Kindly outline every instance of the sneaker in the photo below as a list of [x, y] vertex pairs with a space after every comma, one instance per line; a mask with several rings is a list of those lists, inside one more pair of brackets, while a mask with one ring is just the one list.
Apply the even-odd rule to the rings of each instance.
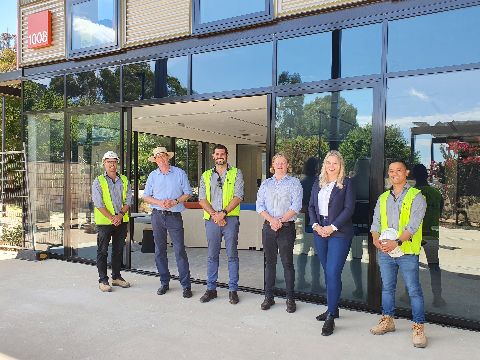
[[414, 347], [421, 348], [425, 348], [427, 345], [427, 339], [425, 335], [424, 326], [424, 324], [414, 323], [412, 327], [412, 339]]
[[110, 286], [108, 282], [101, 282], [100, 281], [99, 286], [100, 291], [105, 292], [110, 292], [112, 291], [112, 287]]
[[131, 286], [130, 283], [125, 280], [121, 277], [116, 278], [118, 279], [113, 279], [112, 282], [112, 286], [119, 286], [123, 288], [127, 288]]
[[382, 315], [382, 316], [378, 324], [370, 329], [370, 332], [375, 335], [382, 335], [388, 332], [392, 332], [395, 331], [395, 326], [393, 317], [385, 315]]

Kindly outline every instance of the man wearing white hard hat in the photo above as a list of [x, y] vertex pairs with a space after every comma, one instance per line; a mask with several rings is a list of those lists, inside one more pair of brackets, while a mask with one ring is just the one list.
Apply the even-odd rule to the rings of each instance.
[[118, 155], [112, 151], [108, 151], [103, 156], [102, 161], [105, 171], [95, 179], [92, 185], [92, 198], [94, 205], [94, 216], [98, 232], [97, 239], [97, 267], [99, 275], [99, 289], [103, 292], [108, 292], [112, 291], [107, 274], [107, 264], [108, 250], [110, 239], [112, 242], [112, 254], [111, 258], [112, 272], [112, 285], [124, 288], [130, 287], [130, 283], [124, 280], [120, 274], [124, 245], [127, 233], [127, 225], [129, 220], [128, 211], [131, 205], [132, 199], [132, 193], [130, 185], [126, 176], [120, 175], [117, 171], [119, 160]]
[[181, 212], [185, 209], [184, 203], [189, 199], [192, 193], [186, 172], [179, 168], [169, 164], [174, 155], [173, 151], [169, 153], [165, 147], [156, 147], [148, 160], [157, 164], [158, 168], [149, 174], [144, 191], [144, 200], [152, 207], [152, 214], [151, 219], [155, 245], [155, 261], [160, 278], [161, 286], [157, 291], [157, 295], [164, 295], [169, 289], [170, 275], [167, 256], [167, 230], [172, 241], [181, 285], [183, 289], [183, 298], [192, 298], [189, 265], [188, 259], [184, 244], [184, 230]]

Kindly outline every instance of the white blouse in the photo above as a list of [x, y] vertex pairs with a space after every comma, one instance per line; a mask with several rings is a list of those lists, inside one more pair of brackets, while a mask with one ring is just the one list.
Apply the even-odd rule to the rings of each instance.
[[332, 181], [322, 188], [320, 190], [318, 194], [318, 200], [319, 212], [321, 216], [328, 216], [328, 207], [330, 196], [334, 186], [335, 186], [336, 181]]

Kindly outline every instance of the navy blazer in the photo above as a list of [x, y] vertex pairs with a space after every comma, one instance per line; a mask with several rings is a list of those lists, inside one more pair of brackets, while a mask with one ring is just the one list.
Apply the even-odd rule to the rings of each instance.
[[[345, 237], [352, 239], [354, 235], [353, 229], [352, 216], [354, 213], [356, 200], [355, 191], [351, 178], [344, 178], [344, 187], [340, 189], [335, 185], [332, 190], [329, 201], [328, 208], [328, 214], [329, 222], [339, 229], [331, 235]], [[318, 177], [313, 185], [308, 209], [310, 220], [310, 226], [314, 223], [321, 223], [320, 218], [318, 199], [318, 194], [320, 190]]]

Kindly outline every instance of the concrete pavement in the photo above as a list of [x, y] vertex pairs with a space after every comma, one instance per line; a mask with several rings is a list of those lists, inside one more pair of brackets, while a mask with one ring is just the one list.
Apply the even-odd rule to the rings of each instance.
[[228, 290], [219, 289], [219, 297], [206, 304], [199, 303], [199, 299], [205, 290], [205, 286], [193, 285], [194, 296], [190, 299], [183, 299], [179, 281], [171, 281], [170, 291], [166, 295], [156, 296], [159, 278], [126, 272], [122, 275], [134, 285], [128, 289], [115, 288], [111, 294], [98, 291], [96, 267], [53, 260], [38, 262], [8, 259], [0, 261], [0, 359], [201, 359], [361, 359], [471, 359], [476, 357], [480, 333], [427, 324], [426, 329], [430, 345], [425, 349], [415, 349], [411, 344], [411, 323], [403, 319], [396, 320], [397, 332], [381, 336], [372, 336], [368, 329], [378, 321], [377, 315], [341, 309], [341, 318], [337, 320], [335, 333], [329, 337], [320, 336], [322, 323], [315, 320], [315, 316], [324, 311], [325, 306], [297, 302], [297, 313], [291, 314], [286, 313], [284, 299], [276, 298], [277, 304], [268, 311], [260, 311], [261, 295], [240, 292], [240, 304], [234, 305], [228, 304]]

